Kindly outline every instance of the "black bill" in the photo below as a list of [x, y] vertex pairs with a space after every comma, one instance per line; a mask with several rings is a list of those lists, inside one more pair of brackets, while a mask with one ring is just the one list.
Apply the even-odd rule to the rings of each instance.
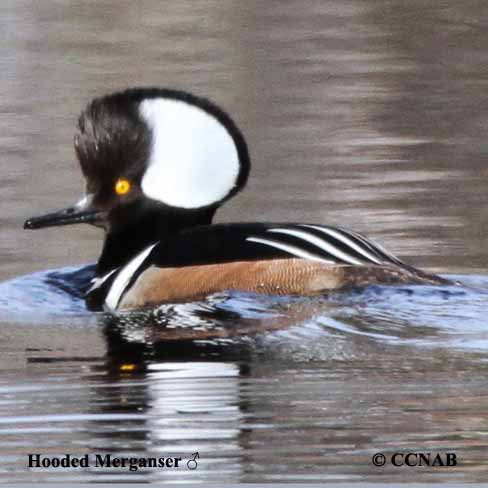
[[29, 218], [24, 224], [24, 229], [37, 229], [46, 227], [67, 225], [83, 223], [94, 224], [99, 224], [106, 219], [106, 213], [93, 208], [89, 199], [84, 199], [83, 201], [74, 206], [58, 211], [41, 216]]

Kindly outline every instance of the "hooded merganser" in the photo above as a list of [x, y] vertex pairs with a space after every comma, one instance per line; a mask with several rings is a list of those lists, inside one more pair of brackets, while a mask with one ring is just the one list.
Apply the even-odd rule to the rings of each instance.
[[86, 295], [87, 306], [92, 309], [118, 310], [151, 306], [169, 302], [191, 301], [225, 289], [284, 295], [311, 295], [353, 286], [410, 283], [441, 284], [447, 280], [412, 268], [358, 233], [336, 227], [308, 224], [279, 224], [249, 223], [211, 224], [216, 210], [245, 186], [250, 168], [250, 160], [244, 137], [230, 116], [212, 102], [182, 91], [154, 88], [136, 88], [93, 99], [80, 115], [74, 142], [76, 154], [86, 181], [86, 193], [82, 200], [67, 209], [27, 220], [23, 227], [30, 229], [79, 223], [88, 223], [105, 228], [106, 235], [103, 250], [96, 267], [96, 275]]

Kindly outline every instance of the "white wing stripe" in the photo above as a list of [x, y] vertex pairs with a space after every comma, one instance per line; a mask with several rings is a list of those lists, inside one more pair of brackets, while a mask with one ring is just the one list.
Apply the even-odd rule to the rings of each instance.
[[330, 264], [337, 264], [332, 261], [321, 258], [320, 257], [291, 245], [284, 244], [276, 241], [255, 237], [247, 237], [246, 241], [258, 243], [267, 245], [284, 251], [295, 256], [311, 260], [318, 261]]
[[335, 230], [318, 226], [303, 224], [303, 227], [307, 227], [315, 229], [327, 235], [329, 235], [339, 240], [348, 246], [364, 256], [371, 261], [377, 264], [381, 264], [381, 261], [366, 250], [355, 243], [339, 232]]
[[303, 240], [316, 246], [320, 249], [339, 259], [351, 264], [362, 265], [365, 263], [350, 255], [343, 252], [331, 244], [320, 238], [309, 233], [303, 231], [281, 228], [273, 228], [266, 230], [269, 232], [279, 233], [293, 236]]
[[401, 264], [403, 265], [404, 263], [390, 252], [386, 250], [383, 246], [376, 242], [375, 242], [372, 244], [376, 247], [389, 258], [393, 261], [399, 264]]
[[116, 310], [121, 297], [131, 278], [146, 258], [157, 243], [155, 243], [145, 249], [134, 258], [126, 265], [121, 270], [113, 282], [105, 301], [106, 307], [110, 310]]
[[378, 243], [366, 238], [360, 234], [356, 232], [351, 231], [347, 231], [350, 235], [355, 237], [361, 241], [365, 245], [371, 249], [373, 249], [379, 252], [384, 255], [384, 257], [400, 265], [406, 265], [402, 261], [390, 252], [386, 250], [383, 246]]

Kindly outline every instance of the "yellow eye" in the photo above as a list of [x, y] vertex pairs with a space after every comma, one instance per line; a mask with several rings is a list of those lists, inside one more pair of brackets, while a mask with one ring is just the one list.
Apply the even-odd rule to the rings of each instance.
[[127, 194], [130, 190], [130, 183], [128, 180], [124, 179], [119, 179], [115, 184], [115, 185], [114, 189], [117, 195], [123, 195]]

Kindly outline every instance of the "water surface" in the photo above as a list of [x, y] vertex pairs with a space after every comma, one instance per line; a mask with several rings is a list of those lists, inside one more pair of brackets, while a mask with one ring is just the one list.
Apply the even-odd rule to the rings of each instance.
[[[485, 481], [487, 474], [487, 331], [486, 165], [488, 37], [482, 20], [488, 16], [487, 2], [371, 0], [286, 2], [169, 2], [143, 1], [69, 2], [16, 0], [0, 4], [0, 225], [0, 480], [12, 481], [50, 480], [54, 481], [165, 480], [192, 481], [405, 481]], [[214, 296], [201, 303], [165, 307], [153, 313], [115, 317], [87, 313], [69, 284], [81, 265], [95, 261], [101, 246], [99, 230], [86, 227], [22, 231], [22, 221], [34, 214], [65, 206], [79, 198], [83, 184], [72, 150], [73, 129], [79, 110], [91, 97], [132, 85], [159, 85], [189, 90], [210, 97], [230, 111], [248, 139], [254, 166], [248, 188], [218, 213], [218, 220], [306, 221], [351, 227], [372, 237], [411, 264], [461, 280], [461, 286], [380, 288], [312, 299], [281, 299], [233, 293]], [[28, 470], [26, 455], [34, 450], [46, 455], [112, 453], [135, 456], [200, 456], [197, 470]], [[400, 451], [457, 452], [456, 468], [374, 468], [372, 454]]]

